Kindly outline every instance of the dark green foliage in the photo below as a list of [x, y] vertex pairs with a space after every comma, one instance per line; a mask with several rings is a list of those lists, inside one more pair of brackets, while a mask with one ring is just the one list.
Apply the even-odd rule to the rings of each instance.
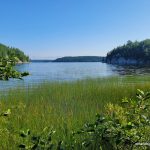
[[0, 61], [0, 80], [9, 80], [9, 78], [13, 78], [22, 79], [23, 76], [26, 76], [30, 74], [27, 72], [22, 72], [24, 73], [19, 72], [12, 67], [16, 64], [16, 58], [12, 57], [13, 58], [1, 58]]
[[77, 56], [75, 57], [65, 57], [59, 58], [53, 61], [54, 62], [101, 62], [105, 60], [105, 57], [93, 56]]
[[110, 60], [114, 58], [118, 58], [122, 57], [126, 59], [135, 59], [139, 61], [149, 62], [150, 56], [150, 39], [146, 39], [146, 40], [140, 42], [136, 41], [135, 42], [129, 41], [128, 41], [126, 45], [120, 46], [114, 49], [108, 53], [107, 52], [107, 56], [106, 58], [107, 62], [112, 61]]
[[18, 58], [18, 61], [24, 62], [28, 62], [29, 61], [29, 57], [24, 54], [20, 49], [6, 46], [2, 44], [0, 44], [0, 58], [9, 58], [14, 57]]
[[28, 76], [29, 74], [29, 72], [25, 72], [21, 73], [21, 76]]
[[[25, 131], [21, 131], [20, 137], [21, 136], [23, 138], [27, 138], [27, 144], [20, 144], [18, 147], [22, 149], [37, 150], [52, 150], [54, 146], [54, 145], [51, 140], [52, 138], [53, 133], [54, 135], [54, 131], [50, 130], [48, 129], [50, 128], [45, 127], [47, 128], [44, 128], [42, 132], [40, 134], [36, 135], [31, 135], [30, 132], [29, 128], [25, 133]], [[56, 145], [55, 149], [60, 150], [61, 148], [60, 149], [61, 145], [61, 142], [58, 142], [57, 147]], [[47, 136], [45, 133], [47, 133], [48, 132]]]

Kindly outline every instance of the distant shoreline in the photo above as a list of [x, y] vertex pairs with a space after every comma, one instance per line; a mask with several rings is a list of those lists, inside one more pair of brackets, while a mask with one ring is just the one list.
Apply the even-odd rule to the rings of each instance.
[[46, 59], [45, 60], [43, 59], [41, 60], [37, 59], [33, 59], [29, 61], [31, 62], [67, 62], [65, 63], [70, 62], [105, 62], [105, 57], [97, 56], [73, 56], [75, 57], [70, 56], [68, 57], [64, 57], [58, 58], [54, 60], [50, 60]]

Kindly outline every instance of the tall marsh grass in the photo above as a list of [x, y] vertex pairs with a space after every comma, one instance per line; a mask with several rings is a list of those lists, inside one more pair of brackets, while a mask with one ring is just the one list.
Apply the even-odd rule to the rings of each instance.
[[147, 92], [150, 88], [150, 77], [143, 76], [134, 77], [130, 77], [118, 77], [95, 79], [90, 79], [78, 81], [70, 82], [61, 82], [44, 83], [37, 86], [33, 88], [32, 87], [24, 88], [17, 88], [12, 90], [8, 90], [6, 94], [1, 92], [0, 109], [1, 112], [4, 112], [9, 109], [11, 110], [11, 114], [8, 118], [0, 117], [0, 149], [16, 149], [17, 144], [21, 142], [22, 138], [19, 138], [19, 131], [29, 129], [34, 133], [38, 133], [43, 130], [43, 128], [47, 126], [56, 130], [55, 139], [61, 138], [66, 140], [70, 138], [68, 133], [76, 129], [81, 128], [84, 123], [91, 121], [94, 119], [96, 113], [103, 113], [105, 105], [110, 102], [113, 103], [121, 103], [122, 98], [126, 97], [130, 98], [135, 97], [136, 90], [140, 89]]

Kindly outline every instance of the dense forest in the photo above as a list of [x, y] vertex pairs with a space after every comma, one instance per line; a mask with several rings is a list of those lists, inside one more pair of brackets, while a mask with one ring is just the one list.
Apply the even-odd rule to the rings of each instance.
[[138, 64], [138, 63], [141, 64], [147, 63], [150, 64], [150, 39], [146, 39], [146, 40], [138, 42], [139, 41], [131, 42], [133, 41], [128, 41], [127, 44], [122, 45], [124, 46], [120, 46], [116, 48], [115, 48], [107, 54], [106, 61], [108, 63], [124, 63], [131, 64], [129, 63]]
[[59, 58], [53, 61], [54, 62], [100, 62], [104, 61], [105, 58], [104, 57], [96, 56], [78, 56], [74, 57], [65, 57]]
[[24, 54], [25, 53], [20, 50], [21, 49], [6, 46], [2, 44], [0, 44], [0, 58], [5, 58], [9, 57], [7, 58], [16, 57], [18, 60], [18, 62], [28, 62], [29, 61], [29, 57]]

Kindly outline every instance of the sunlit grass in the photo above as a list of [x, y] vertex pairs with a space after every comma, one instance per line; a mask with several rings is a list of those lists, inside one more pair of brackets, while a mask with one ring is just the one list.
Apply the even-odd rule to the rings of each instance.
[[121, 77], [94, 79], [89, 79], [80, 81], [70, 82], [63, 82], [44, 83], [34, 88], [22, 88], [7, 91], [7, 94], [0, 93], [2, 94], [0, 104], [1, 112], [11, 109], [11, 115], [7, 118], [1, 118], [0, 129], [0, 148], [5, 149], [15, 149], [16, 146], [21, 140], [18, 135], [19, 131], [23, 129], [30, 129], [34, 133], [39, 133], [45, 126], [53, 128], [56, 132], [55, 138], [68, 139], [68, 133], [81, 127], [85, 122], [92, 121], [94, 118], [96, 113], [104, 113], [104, 107], [108, 102], [115, 103], [120, 103], [122, 98], [127, 97], [135, 97], [136, 90], [139, 89], [146, 91], [150, 90], [150, 77], [141, 77], [143, 76], [134, 77], [130, 77]]

